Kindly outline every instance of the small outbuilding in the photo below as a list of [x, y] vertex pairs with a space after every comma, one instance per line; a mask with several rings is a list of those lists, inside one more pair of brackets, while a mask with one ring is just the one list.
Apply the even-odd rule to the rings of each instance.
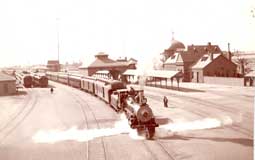
[[255, 84], [254, 85], [255, 77], [255, 71], [251, 71], [251, 72], [245, 75], [244, 78], [244, 86], [254, 86]]
[[0, 96], [15, 94], [16, 92], [16, 79], [14, 77], [1, 73], [0, 74]]

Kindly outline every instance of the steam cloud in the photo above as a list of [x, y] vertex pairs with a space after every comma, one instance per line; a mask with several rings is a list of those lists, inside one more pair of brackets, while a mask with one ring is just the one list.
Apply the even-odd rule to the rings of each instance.
[[197, 120], [189, 122], [184, 122], [174, 123], [163, 125], [162, 125], [159, 127], [167, 130], [167, 131], [176, 132], [184, 131], [195, 130], [209, 129], [214, 128], [221, 127], [227, 125], [231, 125], [233, 122], [231, 118], [227, 116], [219, 119], [213, 118], [206, 118], [201, 120]]
[[133, 139], [140, 140], [145, 138], [143, 137], [138, 135], [136, 131], [136, 130], [130, 128], [124, 114], [121, 115], [121, 120], [116, 122], [114, 126], [114, 128], [91, 129], [84, 129], [80, 130], [76, 128], [78, 127], [73, 127], [69, 129], [64, 131], [58, 130], [43, 131], [43, 130], [38, 131], [32, 138], [32, 140], [36, 143], [53, 143], [61, 141], [70, 140], [78, 141], [79, 142], [83, 142], [95, 139], [96, 138], [121, 134], [129, 134], [129, 136]]

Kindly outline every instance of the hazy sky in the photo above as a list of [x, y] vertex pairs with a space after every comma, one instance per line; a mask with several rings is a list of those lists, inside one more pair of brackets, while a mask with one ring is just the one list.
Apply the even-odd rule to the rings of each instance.
[[205, 44], [210, 41], [213, 44], [218, 44], [222, 50], [226, 50], [228, 41], [231, 43], [231, 50], [235, 49], [248, 51], [255, 50], [255, 18], [252, 18], [251, 10], [255, 7], [255, 0], [156, 0], [92, 0], [88, 1], [84, 0], [8, 0], [9, 1], [0, 0], [0, 66], [20, 64], [33, 64], [37, 63], [46, 64], [48, 59], [57, 59], [57, 24], [58, 22], [60, 45], [60, 59], [61, 63], [76, 61], [80, 60], [85, 63], [91, 62], [95, 54], [102, 51], [110, 55], [110, 57], [115, 58], [122, 56], [133, 57], [141, 62], [151, 58], [159, 54], [169, 47], [173, 31], [175, 39], [182, 41], [185, 45], [198, 44]]

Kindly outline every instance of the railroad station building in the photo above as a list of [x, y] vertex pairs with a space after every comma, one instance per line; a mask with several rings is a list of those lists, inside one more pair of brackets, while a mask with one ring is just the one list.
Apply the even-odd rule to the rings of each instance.
[[237, 67], [235, 63], [232, 62], [231, 58], [232, 56], [229, 50], [225, 56], [218, 45], [212, 45], [210, 42], [206, 45], [189, 45], [186, 51], [183, 43], [176, 40], [172, 39], [171, 46], [162, 53], [161, 54], [163, 61], [163, 70], [172, 70], [179, 71], [183, 73], [183, 82], [204, 82], [204, 76], [232, 77], [236, 76], [236, 71]]
[[0, 74], [0, 96], [15, 94], [16, 92], [16, 79], [14, 77], [1, 73]]
[[108, 54], [106, 54], [102, 52], [101, 52], [95, 55], [95, 57], [96, 58], [89, 66], [85, 66], [79, 67], [79, 72], [84, 75], [90, 76], [95, 75], [102, 75], [104, 74], [109, 75], [109, 79], [111, 77], [114, 79], [119, 79], [121, 74], [125, 72], [128, 69], [136, 69], [136, 66], [137, 62], [135, 59], [131, 58], [128, 60], [127, 58], [121, 59], [113, 60], [108, 57]]
[[61, 71], [60, 70], [60, 65], [58, 60], [48, 60], [47, 65], [48, 71], [57, 72]]

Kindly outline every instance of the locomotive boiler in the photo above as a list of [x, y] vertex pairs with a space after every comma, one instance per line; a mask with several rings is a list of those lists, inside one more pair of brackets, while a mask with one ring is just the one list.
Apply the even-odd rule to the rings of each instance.
[[154, 136], [155, 132], [155, 128], [159, 125], [155, 122], [155, 118], [153, 114], [152, 110], [147, 103], [147, 99], [143, 96], [143, 90], [134, 90], [130, 92], [128, 89], [121, 89], [123, 90], [119, 90], [115, 91], [111, 97], [111, 105], [115, 110], [124, 112], [128, 120], [129, 124], [132, 129], [137, 129], [137, 130], [139, 134], [144, 133], [147, 139], [151, 139]]

